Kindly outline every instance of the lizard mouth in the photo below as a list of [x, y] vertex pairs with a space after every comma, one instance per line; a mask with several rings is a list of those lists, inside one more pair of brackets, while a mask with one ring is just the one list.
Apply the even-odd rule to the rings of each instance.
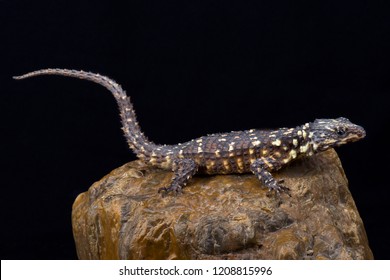
[[353, 142], [361, 139], [365, 137], [366, 135], [366, 133], [363, 127], [359, 126], [356, 126], [354, 129], [354, 133], [353, 133], [347, 138], [350, 138], [346, 141], [350, 141]]
[[366, 135], [366, 131], [363, 129], [364, 128], [359, 126], [359, 130], [357, 134], [359, 138], [364, 138]]

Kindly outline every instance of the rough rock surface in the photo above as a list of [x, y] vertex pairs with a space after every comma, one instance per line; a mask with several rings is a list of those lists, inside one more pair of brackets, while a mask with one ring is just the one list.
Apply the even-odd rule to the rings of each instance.
[[79, 259], [372, 259], [373, 255], [369, 247], [364, 227], [348, 188], [347, 181], [337, 154], [333, 149], [309, 158], [300, 159], [274, 175], [279, 179], [284, 179], [285, 185], [290, 187], [292, 197], [268, 192], [253, 175], [195, 176], [181, 195], [176, 196], [171, 194], [163, 198], [157, 192], [158, 188], [168, 185], [173, 173], [144, 166], [140, 161], [131, 162], [113, 171], [102, 179], [92, 185], [88, 191], [79, 195], [74, 203], [72, 215], [73, 229]]

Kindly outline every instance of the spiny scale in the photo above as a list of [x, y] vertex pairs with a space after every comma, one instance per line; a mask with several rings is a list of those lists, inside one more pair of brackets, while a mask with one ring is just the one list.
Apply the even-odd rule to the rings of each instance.
[[130, 147], [139, 158], [148, 164], [173, 171], [174, 176], [170, 185], [159, 190], [170, 192], [180, 192], [195, 173], [218, 174], [246, 173], [251, 172], [256, 175], [261, 182], [270, 189], [277, 191], [285, 191], [289, 189], [275, 180], [271, 173], [283, 167], [300, 156], [309, 156], [336, 146], [359, 140], [365, 136], [365, 132], [363, 128], [352, 123], [347, 118], [327, 119], [318, 119], [313, 122], [292, 128], [282, 128], [271, 131], [253, 129], [242, 131], [235, 131], [223, 134], [214, 134], [201, 137], [182, 144], [172, 145], [157, 145], [147, 139], [142, 132], [136, 119], [136, 115], [129, 97], [121, 87], [113, 80], [101, 75], [88, 72], [63, 69], [45, 69], [28, 73], [14, 78], [21, 79], [42, 75], [59, 75], [88, 80], [99, 84], [107, 88], [113, 94], [118, 104], [124, 133]]

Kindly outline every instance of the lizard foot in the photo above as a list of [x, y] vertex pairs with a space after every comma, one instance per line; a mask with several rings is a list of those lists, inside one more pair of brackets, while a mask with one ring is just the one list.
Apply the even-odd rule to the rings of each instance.
[[162, 187], [158, 189], [158, 193], [162, 193], [163, 197], [164, 196], [170, 192], [172, 192], [176, 194], [176, 195], [182, 193], [182, 187], [176, 184], [174, 184], [167, 187]]
[[282, 178], [282, 180], [274, 181], [268, 185], [269, 191], [273, 190], [278, 194], [282, 192], [287, 194], [287, 195], [291, 197], [290, 190], [289, 188], [283, 185], [282, 185], [284, 181]]

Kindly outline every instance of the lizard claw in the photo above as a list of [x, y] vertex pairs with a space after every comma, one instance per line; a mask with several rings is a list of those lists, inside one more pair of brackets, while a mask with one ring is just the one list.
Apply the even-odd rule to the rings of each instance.
[[172, 185], [168, 186], [170, 187], [162, 187], [158, 189], [158, 193], [164, 192], [166, 193], [163, 193], [163, 196], [169, 193], [170, 192], [174, 192], [176, 194], [182, 193], [182, 187], [176, 184]]
[[273, 190], [277, 193], [279, 194], [279, 193], [283, 192], [290, 196], [291, 198], [290, 190], [289, 188], [281, 184], [284, 182], [283, 178], [282, 180], [274, 181], [270, 184], [268, 186], [270, 191]]

